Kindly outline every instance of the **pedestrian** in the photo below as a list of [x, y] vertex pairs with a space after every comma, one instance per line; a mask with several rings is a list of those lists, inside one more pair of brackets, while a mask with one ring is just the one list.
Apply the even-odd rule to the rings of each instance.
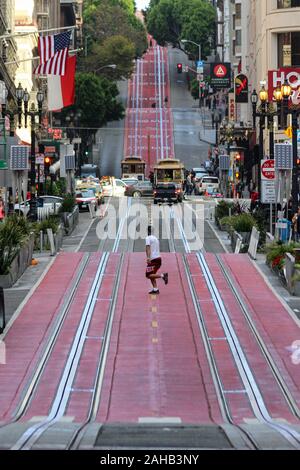
[[147, 259], [146, 278], [151, 280], [152, 286], [152, 290], [149, 291], [149, 294], [155, 294], [155, 295], [159, 294], [159, 290], [157, 284], [157, 279], [162, 279], [167, 286], [168, 282], [168, 273], [158, 274], [158, 272], [161, 267], [162, 262], [160, 252], [160, 248], [158, 239], [152, 233], [152, 227], [148, 225], [148, 235], [146, 238], [146, 251]]
[[192, 193], [193, 184], [192, 183], [192, 175], [193, 174], [189, 173], [186, 180], [186, 189], [187, 195], [191, 195]]
[[5, 209], [4, 202], [2, 197], [0, 197], [0, 221], [1, 223], [4, 219], [5, 215]]
[[293, 231], [293, 237], [295, 242], [299, 242], [300, 238], [300, 206], [296, 214], [295, 213], [292, 219]]

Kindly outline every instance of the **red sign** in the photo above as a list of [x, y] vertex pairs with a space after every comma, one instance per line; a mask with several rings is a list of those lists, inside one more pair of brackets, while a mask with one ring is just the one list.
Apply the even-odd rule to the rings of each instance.
[[218, 78], [223, 78], [227, 76], [227, 71], [228, 73], [226, 66], [222, 64], [218, 64], [214, 69], [214, 75]]
[[298, 91], [300, 84], [300, 68], [282, 68], [278, 70], [273, 70], [268, 72], [268, 83], [269, 101], [275, 100], [273, 95], [276, 88], [281, 87], [284, 83], [286, 78], [293, 91], [293, 96], [292, 94], [291, 100], [297, 105], [300, 100], [300, 92]]
[[262, 161], [261, 166], [261, 170], [262, 178], [268, 180], [274, 180], [275, 178], [275, 160], [271, 159], [267, 160]]

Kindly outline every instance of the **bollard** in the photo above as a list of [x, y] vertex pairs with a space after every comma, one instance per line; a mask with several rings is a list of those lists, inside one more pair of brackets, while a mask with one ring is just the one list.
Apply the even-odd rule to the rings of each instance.
[[52, 229], [47, 229], [47, 231], [48, 239], [50, 244], [51, 256], [54, 256], [56, 253], [55, 246], [54, 237]]
[[2, 324], [0, 327], [0, 334], [2, 334], [4, 330], [6, 325], [5, 314], [5, 306], [4, 291], [3, 287], [0, 287], [0, 316], [2, 316]]
[[40, 253], [44, 252], [43, 251], [43, 232], [41, 229], [40, 234]]

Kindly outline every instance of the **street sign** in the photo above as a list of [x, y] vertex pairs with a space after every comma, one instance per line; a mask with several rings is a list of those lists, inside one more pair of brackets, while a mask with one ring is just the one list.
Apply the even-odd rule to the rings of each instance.
[[275, 180], [275, 160], [271, 159], [267, 159], [269, 160], [262, 160], [261, 163], [261, 179], [264, 180]]
[[293, 157], [292, 144], [286, 143], [288, 144], [275, 144], [275, 169], [280, 170], [292, 170], [293, 168]]
[[288, 138], [292, 138], [293, 133], [292, 131], [292, 127], [288, 127], [284, 132], [285, 134]]
[[196, 60], [196, 64], [197, 68], [203, 68], [204, 66], [204, 61], [199, 61], [201, 60], [197, 61]]
[[228, 171], [230, 168], [230, 157], [227, 155], [220, 155], [219, 158], [220, 170], [224, 171]]
[[38, 154], [35, 159], [36, 161], [36, 165], [44, 165], [45, 158], [43, 154]]
[[29, 160], [29, 146], [19, 145], [17, 146], [11, 146], [10, 165], [11, 170], [16, 171], [21, 171], [28, 170], [29, 164], [28, 166]]
[[4, 160], [0, 160], [0, 170], [4, 170], [8, 169], [7, 162]]
[[271, 204], [276, 203], [276, 201], [275, 180], [262, 180], [261, 183], [262, 194], [261, 195], [261, 202], [264, 204]]
[[212, 63], [211, 66], [211, 74], [210, 72], [211, 80], [211, 86], [216, 90], [226, 88], [230, 88], [231, 86], [231, 64], [229, 63]]

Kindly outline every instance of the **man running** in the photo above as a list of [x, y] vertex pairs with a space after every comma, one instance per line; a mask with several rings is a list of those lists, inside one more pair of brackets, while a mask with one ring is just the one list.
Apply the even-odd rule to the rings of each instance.
[[146, 248], [147, 262], [146, 277], [152, 282], [153, 289], [149, 291], [149, 294], [159, 294], [159, 290], [157, 286], [157, 279], [163, 279], [166, 285], [168, 284], [168, 273], [157, 274], [161, 266], [162, 262], [160, 254], [160, 250], [159, 243], [158, 239], [152, 234], [152, 227], [148, 225], [148, 237], [146, 237]]

